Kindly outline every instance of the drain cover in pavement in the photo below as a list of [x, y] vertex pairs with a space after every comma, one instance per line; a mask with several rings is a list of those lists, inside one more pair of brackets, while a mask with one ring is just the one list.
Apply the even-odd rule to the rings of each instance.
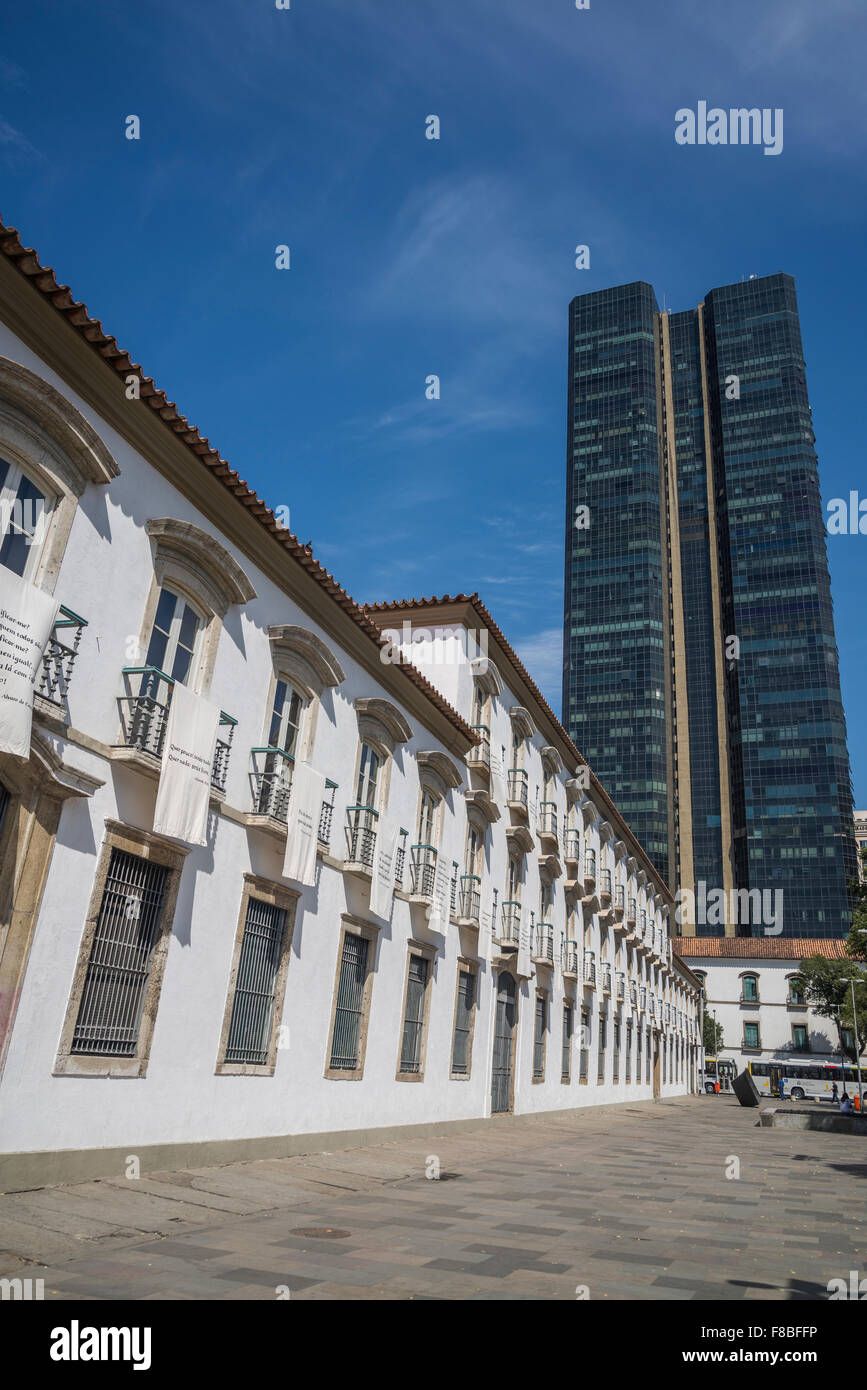
[[327, 1238], [346, 1238], [350, 1236], [351, 1232], [344, 1230], [334, 1228], [322, 1227], [313, 1227], [309, 1228], [296, 1228], [291, 1231], [292, 1235], [304, 1237]]

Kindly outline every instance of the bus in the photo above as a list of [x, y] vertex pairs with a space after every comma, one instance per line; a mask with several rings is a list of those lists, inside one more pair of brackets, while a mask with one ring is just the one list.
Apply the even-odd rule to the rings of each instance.
[[706, 1094], [714, 1094], [717, 1080], [720, 1086], [720, 1091], [731, 1091], [733, 1082], [738, 1070], [733, 1059], [707, 1057], [704, 1062], [703, 1077], [703, 1086]]
[[[839, 1063], [817, 1061], [816, 1057], [799, 1059], [790, 1057], [775, 1058], [765, 1062], [749, 1061], [748, 1068], [760, 1096], [779, 1096], [781, 1079], [785, 1082], [785, 1095], [795, 1100], [802, 1100], [806, 1098], [831, 1100], [833, 1084], [837, 1082], [838, 1094], [846, 1090], [853, 1099], [858, 1095], [858, 1073], [854, 1064], [846, 1063], [845, 1068]], [[867, 1066], [862, 1066], [862, 1082], [867, 1080]]]

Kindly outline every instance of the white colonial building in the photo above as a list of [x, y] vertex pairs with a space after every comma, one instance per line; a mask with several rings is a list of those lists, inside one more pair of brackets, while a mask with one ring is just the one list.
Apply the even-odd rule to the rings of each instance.
[[[0, 1189], [118, 1171], [132, 1152], [148, 1167], [279, 1153], [378, 1133], [439, 1131], [500, 1112], [540, 1113], [696, 1090], [699, 1064], [698, 981], [671, 949], [669, 892], [477, 597], [362, 610], [19, 239], [0, 227], [0, 480], [4, 505], [0, 554], [3, 636], [16, 620], [8, 594], [39, 592], [61, 605], [37, 673], [27, 757], [0, 751]], [[180, 707], [214, 718], [203, 779], [170, 730]], [[196, 821], [199, 792], [202, 834], [165, 834], [168, 787], [174, 816]]]
[[817, 1015], [807, 1004], [800, 969], [802, 959], [817, 955], [834, 960], [847, 960], [844, 940], [786, 938], [781, 936], [748, 938], [675, 938], [674, 948], [704, 985], [705, 1009], [723, 1029], [723, 1044], [718, 1057], [733, 1059], [741, 1072], [747, 1064], [776, 1058], [816, 1056], [817, 1061], [839, 1061], [839, 1040], [835, 1022]]

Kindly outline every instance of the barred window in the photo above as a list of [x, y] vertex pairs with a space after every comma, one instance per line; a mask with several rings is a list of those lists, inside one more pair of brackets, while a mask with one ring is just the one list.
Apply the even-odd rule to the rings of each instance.
[[407, 982], [406, 999], [400, 1065], [400, 1073], [418, 1074], [421, 1069], [422, 1037], [424, 1021], [425, 996], [428, 978], [429, 963], [426, 957], [414, 954], [410, 956]]
[[463, 1077], [469, 1074], [470, 1060], [470, 1045], [473, 1009], [475, 1000], [475, 974], [468, 970], [460, 970], [459, 975], [453, 1044], [452, 1073]]
[[581, 1018], [580, 1061], [579, 1080], [587, 1083], [590, 1025], [590, 1014], [586, 1011], [582, 1011]]
[[344, 938], [337, 994], [331, 1052], [330, 1067], [336, 1070], [356, 1070], [359, 1063], [365, 985], [367, 980], [369, 944], [367, 939], [346, 931]]
[[541, 993], [537, 993], [536, 1000], [534, 1036], [533, 1078], [537, 1080], [544, 1078], [545, 1064], [545, 1036], [547, 1025], [547, 996]]
[[263, 1066], [268, 1060], [273, 1032], [275, 997], [286, 924], [286, 911], [251, 896], [248, 904], [239, 958], [236, 983], [226, 1046], [225, 1062]]
[[113, 847], [71, 1044], [71, 1053], [122, 1057], [135, 1055], [144, 1001], [155, 949], [158, 940], [168, 874], [166, 867]]
[[564, 1004], [563, 1009], [561, 1078], [565, 1083], [571, 1080], [571, 1057], [573, 1026], [573, 1010], [571, 1004]]

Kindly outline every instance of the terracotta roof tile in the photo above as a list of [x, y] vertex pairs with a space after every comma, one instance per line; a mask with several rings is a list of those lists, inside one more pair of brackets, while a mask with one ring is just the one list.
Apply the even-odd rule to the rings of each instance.
[[[249, 510], [284, 549], [289, 557], [307, 571], [379, 649], [384, 643], [378, 626], [313, 556], [309, 545], [302, 545], [296, 536], [278, 524], [271, 509], [257, 495], [199, 431], [182, 416], [178, 409], [118, 344], [115, 339], [105, 333], [99, 320], [92, 318], [82, 302], [74, 300], [69, 287], [58, 283], [53, 269], [40, 265], [36, 251], [23, 245], [16, 229], [5, 225], [0, 218], [0, 252], [67, 322], [71, 324], [106, 363], [107, 367], [119, 374], [139, 376], [140, 397], [188, 447], [198, 463], [204, 463], [219, 481]], [[454, 708], [412, 663], [393, 663], [473, 745], [479, 741], [478, 736]]]
[[820, 955], [830, 959], [846, 960], [845, 941], [841, 939], [818, 939], [781, 937], [736, 938], [680, 937], [672, 939], [672, 949], [685, 960], [702, 959], [775, 959], [800, 960], [812, 955]]

